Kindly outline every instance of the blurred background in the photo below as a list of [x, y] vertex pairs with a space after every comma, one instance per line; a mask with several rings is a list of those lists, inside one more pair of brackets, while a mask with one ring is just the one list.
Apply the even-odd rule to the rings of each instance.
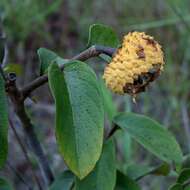
[[[7, 49], [9, 53], [8, 60], [7, 71], [13, 70], [17, 72], [19, 86], [23, 86], [34, 79], [39, 75], [39, 62], [37, 54], [37, 49], [41, 47], [45, 47], [54, 51], [64, 58], [70, 58], [74, 55], [85, 49], [88, 39], [88, 30], [90, 25], [94, 23], [99, 23], [111, 26], [117, 33], [121, 40], [124, 34], [130, 31], [138, 30], [154, 36], [157, 41], [159, 41], [163, 48], [166, 63], [164, 71], [157, 81], [151, 84], [145, 93], [138, 95], [136, 104], [132, 103], [132, 98], [128, 96], [123, 96], [113, 95], [115, 106], [111, 105], [112, 112], [115, 108], [120, 111], [131, 111], [143, 114], [153, 118], [161, 123], [175, 135], [185, 155], [190, 154], [190, 101], [190, 4], [190, 0], [97, 0], [8, 0], [0, 0], [0, 17], [3, 22], [1, 27], [6, 35]], [[61, 158], [58, 153], [54, 133], [54, 109], [53, 100], [46, 85], [35, 91], [31, 100], [26, 101], [26, 105], [35, 125], [38, 136], [43, 144], [44, 148], [55, 174], [61, 172], [65, 167]], [[10, 146], [7, 164], [0, 175], [7, 176], [18, 190], [26, 189], [35, 183], [30, 179], [32, 174], [29, 164], [25, 158], [21, 149], [13, 132], [10, 127], [9, 132], [9, 142]], [[127, 135], [123, 135], [118, 133], [116, 138], [117, 140], [118, 164], [124, 170], [133, 165], [140, 165], [144, 167], [147, 165], [156, 165], [160, 162], [136, 143]], [[144, 190], [165, 190], [175, 179], [172, 174], [168, 177], [154, 176], [143, 177], [139, 182]], [[93, 67], [100, 79], [106, 64], [100, 58], [94, 58], [87, 62]], [[11, 118], [24, 144], [26, 143], [20, 124], [10, 107]], [[40, 179], [41, 177], [34, 159], [33, 155], [29, 155], [32, 161], [34, 171]], [[3, 53], [2, 42], [0, 44], [1, 50], [0, 56], [2, 59]], [[109, 125], [108, 121], [105, 125]]]

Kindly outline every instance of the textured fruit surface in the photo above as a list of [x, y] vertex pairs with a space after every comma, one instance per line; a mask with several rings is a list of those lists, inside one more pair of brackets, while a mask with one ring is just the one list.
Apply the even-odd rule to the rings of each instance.
[[160, 73], [163, 69], [164, 61], [163, 57], [163, 53], [160, 45], [155, 41], [153, 37], [147, 35], [143, 32], [131, 32], [124, 36], [122, 47], [118, 49], [113, 57], [112, 61], [106, 66], [103, 77], [108, 88], [114, 92], [120, 94], [128, 93], [129, 94], [134, 95], [145, 90], [145, 87], [156, 78], [160, 75]]

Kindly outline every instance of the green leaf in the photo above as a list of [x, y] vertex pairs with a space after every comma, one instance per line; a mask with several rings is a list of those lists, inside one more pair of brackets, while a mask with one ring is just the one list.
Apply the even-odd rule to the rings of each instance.
[[115, 185], [116, 179], [116, 170], [115, 153], [115, 149], [114, 144], [112, 139], [111, 139], [104, 144], [104, 145], [102, 154], [95, 168], [86, 178], [81, 181], [78, 179], [76, 179], [76, 190], [113, 190]]
[[141, 178], [147, 175], [152, 171], [152, 167], [145, 165], [140, 165], [133, 164], [129, 165], [126, 169], [126, 172], [125, 172], [131, 179], [136, 180]]
[[151, 174], [155, 175], [159, 175], [166, 176], [170, 173], [170, 165], [166, 163], [161, 164], [159, 167], [154, 168], [151, 172]]
[[190, 168], [186, 168], [182, 170], [177, 180], [177, 183], [181, 183], [182, 184], [186, 182], [186, 181], [190, 179]]
[[7, 64], [4, 68], [3, 70], [7, 73], [11, 72], [15, 72], [17, 76], [19, 76], [23, 74], [23, 66], [20, 64]]
[[7, 100], [5, 90], [4, 81], [0, 73], [0, 169], [3, 166], [7, 158], [8, 146], [8, 138], [7, 140], [8, 132], [8, 115]]
[[145, 165], [136, 165], [132, 164], [128, 166], [126, 170], [126, 174], [131, 178], [135, 180], [138, 180], [145, 176], [150, 175], [161, 175], [166, 176], [168, 175], [170, 171], [170, 166], [166, 163], [162, 163], [164, 164], [159, 165], [161, 166], [153, 167]]
[[179, 165], [182, 161], [182, 153], [180, 147], [172, 134], [155, 121], [145, 116], [137, 114], [131, 113], [120, 113], [115, 117], [114, 122], [124, 130], [125, 130], [138, 142], [142, 145], [148, 150], [162, 160], [168, 163], [174, 162]]
[[47, 70], [50, 64], [54, 62], [52, 61], [56, 61], [58, 63], [56, 64], [62, 65], [60, 64], [64, 64], [69, 60], [63, 59], [57, 55], [57, 54], [52, 51], [45, 48], [39, 48], [37, 52], [40, 60], [40, 75], [44, 75], [43, 74], [47, 73]]
[[110, 92], [106, 87], [104, 82], [101, 78], [100, 80], [100, 87], [102, 91], [104, 106], [105, 113], [107, 114], [109, 121], [112, 121], [114, 116], [116, 115], [117, 111], [116, 106], [113, 101], [112, 96]]
[[181, 184], [177, 183], [173, 185], [168, 189], [171, 190], [183, 190], [183, 186]]
[[13, 190], [12, 185], [9, 183], [11, 182], [9, 182], [5, 179], [0, 177], [0, 190]]
[[182, 168], [190, 168], [190, 154], [185, 154], [187, 155], [184, 155], [183, 159], [183, 163]]
[[132, 179], [126, 175], [125, 175], [119, 171], [117, 171], [117, 181], [115, 190], [140, 190], [140, 188], [138, 184]]
[[94, 24], [90, 26], [89, 32], [88, 47], [92, 45], [100, 45], [112, 47], [117, 47], [119, 44], [119, 40], [116, 33], [115, 33], [111, 27], [105, 25], [99, 24]]
[[94, 167], [100, 156], [102, 148], [103, 138], [103, 131], [104, 119], [103, 104], [101, 94], [95, 74], [86, 64], [78, 61], [73, 61], [68, 64], [66, 64], [64, 69], [64, 73], [59, 69], [58, 65], [54, 63], [50, 65], [48, 74], [49, 78], [49, 83], [51, 91], [55, 100], [56, 108], [56, 135], [60, 151], [64, 159], [71, 171], [81, 179], [85, 177]]
[[49, 190], [70, 190], [74, 182], [74, 175], [69, 171], [65, 171], [60, 175], [58, 176], [50, 187]]
[[58, 54], [56, 54], [52, 51], [45, 48], [39, 48], [37, 52], [39, 57], [40, 63], [40, 75], [44, 74], [47, 70], [47, 69], [52, 61], [56, 59], [57, 55]]

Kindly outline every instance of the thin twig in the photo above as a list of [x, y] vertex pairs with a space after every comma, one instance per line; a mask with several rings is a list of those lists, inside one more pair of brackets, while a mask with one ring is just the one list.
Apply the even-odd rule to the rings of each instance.
[[181, 109], [182, 119], [183, 125], [182, 125], [184, 128], [187, 141], [187, 145], [190, 152], [190, 130], [189, 126], [190, 128], [190, 123], [188, 113], [187, 107], [184, 101], [183, 103], [182, 101], [181, 105]]
[[109, 132], [106, 138], [107, 139], [111, 138], [115, 132], [119, 129], [121, 128], [117, 125], [115, 123], [114, 125]]
[[28, 189], [31, 190], [33, 189], [28, 185], [30, 184], [27, 184], [27, 183], [20, 173], [7, 161], [7, 165], [10, 169], [10, 170], [14, 171], [13, 172], [17, 177], [21, 182], [22, 180], [23, 185], [24, 183], [26, 187], [27, 186]]
[[12, 130], [18, 142], [25, 157], [25, 158], [27, 161], [31, 170], [33, 176], [34, 182], [35, 180], [37, 184], [39, 189], [41, 190], [43, 189], [38, 178], [33, 170], [33, 167], [29, 157], [26, 149], [23, 143], [22, 142], [21, 138], [20, 138], [18, 133], [17, 132], [11, 119], [9, 117], [9, 123]]
[[3, 63], [4, 62], [0, 63], [0, 73], [2, 76], [4, 80], [5, 82], [7, 78], [3, 70], [2, 65], [3, 67]]
[[5, 82], [6, 80], [6, 76], [3, 70], [2, 65], [3, 67], [3, 63], [4, 62], [0, 63], [0, 73], [2, 76], [4, 80]]
[[43, 175], [42, 175], [44, 179], [47, 184], [51, 184], [53, 182], [54, 178], [48, 162], [47, 157], [46, 157], [39, 141], [37, 138], [36, 134], [35, 136], [34, 128], [30, 120], [30, 119], [26, 113], [23, 102], [18, 104], [16, 104], [17, 114], [19, 117], [24, 127], [24, 129], [25, 133], [33, 151], [37, 157], [39, 165]]
[[2, 62], [2, 65], [3, 67], [7, 65], [8, 63], [9, 50], [8, 49], [7, 38], [5, 33], [1, 27], [1, 36], [0, 37], [1, 41], [3, 41], [4, 50], [4, 54]]
[[[102, 53], [106, 54], [110, 56], [112, 56], [115, 52], [116, 50], [117, 49], [108, 47], [100, 46], [95, 45], [97, 46], [92, 46], [79, 54], [70, 59], [70, 61], [73, 60], [77, 60], [84, 61], [90, 58], [95, 57], [101, 54]], [[42, 85], [48, 82], [48, 76], [46, 75], [44, 75], [37, 78], [33, 81], [31, 82], [21, 89], [21, 93], [22, 93], [24, 99], [28, 97], [32, 91], [33, 91], [38, 88]], [[59, 67], [63, 70], [64, 69], [64, 65], [63, 65]]]
[[8, 63], [9, 59], [8, 61], [8, 58], [9, 53], [8, 46], [5, 38], [4, 45], [4, 56], [2, 62], [2, 67], [5, 67]]
[[39, 166], [42, 174], [42, 176], [45, 182], [45, 184], [50, 184], [53, 182], [54, 178], [53, 174], [49, 166], [47, 158], [44, 153], [40, 143], [34, 131], [34, 127], [29, 117], [26, 112], [24, 105], [24, 101], [23, 100], [22, 95], [16, 85], [16, 76], [13, 75], [13, 72], [12, 75], [8, 75], [7, 83], [6, 86], [7, 92], [13, 103], [15, 111], [17, 114], [23, 126], [27, 139], [29, 142], [33, 152], [35, 155], [38, 161]]

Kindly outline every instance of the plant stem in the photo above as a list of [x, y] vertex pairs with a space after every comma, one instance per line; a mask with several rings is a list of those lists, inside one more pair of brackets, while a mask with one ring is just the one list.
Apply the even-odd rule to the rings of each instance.
[[34, 181], [36, 181], [37, 184], [39, 189], [41, 190], [43, 189], [38, 178], [33, 170], [33, 168], [29, 157], [26, 149], [16, 130], [13, 123], [11, 119], [9, 117], [9, 123], [12, 130], [19, 144], [24, 155], [26, 160], [28, 163], [32, 173]]
[[34, 131], [34, 127], [31, 121], [26, 112], [24, 105], [24, 101], [21, 93], [17, 87], [16, 84], [16, 75], [14, 78], [13, 74], [11, 75], [10, 73], [7, 78], [6, 88], [10, 98], [11, 98], [12, 102], [14, 106], [15, 111], [17, 114], [23, 126], [25, 134], [34, 154], [35, 154], [38, 161], [39, 166], [44, 180], [47, 185], [51, 184], [53, 182], [54, 178], [53, 174], [49, 166], [48, 161], [44, 153], [40, 143]]
[[117, 125], [115, 123], [114, 125], [109, 132], [106, 138], [107, 139], [111, 138], [115, 132], [119, 129], [121, 128]]
[[32, 190], [32, 189], [22, 176], [17, 170], [18, 169], [15, 169], [7, 160], [7, 165], [10, 169], [16, 176], [21, 182], [22, 180], [23, 185], [24, 183], [26, 187], [30, 190]]
[[[100, 46], [94, 45], [96, 46], [91, 46], [91, 47], [85, 50], [79, 54], [70, 59], [70, 61], [73, 60], [77, 60], [84, 61], [92, 57], [95, 57], [102, 53], [106, 54], [110, 56], [112, 56], [115, 52], [116, 50], [117, 49], [108, 47]], [[44, 75], [37, 78], [33, 81], [21, 89], [21, 93], [23, 94], [23, 98], [25, 99], [29, 96], [31, 92], [38, 88], [47, 82], [48, 82], [48, 76], [46, 75]], [[64, 69], [64, 65], [62, 65], [59, 67], [63, 70]]]
[[[47, 184], [51, 184], [52, 181], [53, 183], [54, 178], [51, 170], [49, 166], [47, 158], [44, 153], [40, 143], [37, 138], [34, 131], [34, 128], [30, 120], [30, 119], [26, 113], [23, 102], [22, 104], [17, 105], [16, 103], [17, 114], [22, 123], [23, 124], [25, 133], [33, 151], [37, 157], [41, 171], [42, 171], [43, 177]], [[19, 109], [18, 107], [19, 105]]]

